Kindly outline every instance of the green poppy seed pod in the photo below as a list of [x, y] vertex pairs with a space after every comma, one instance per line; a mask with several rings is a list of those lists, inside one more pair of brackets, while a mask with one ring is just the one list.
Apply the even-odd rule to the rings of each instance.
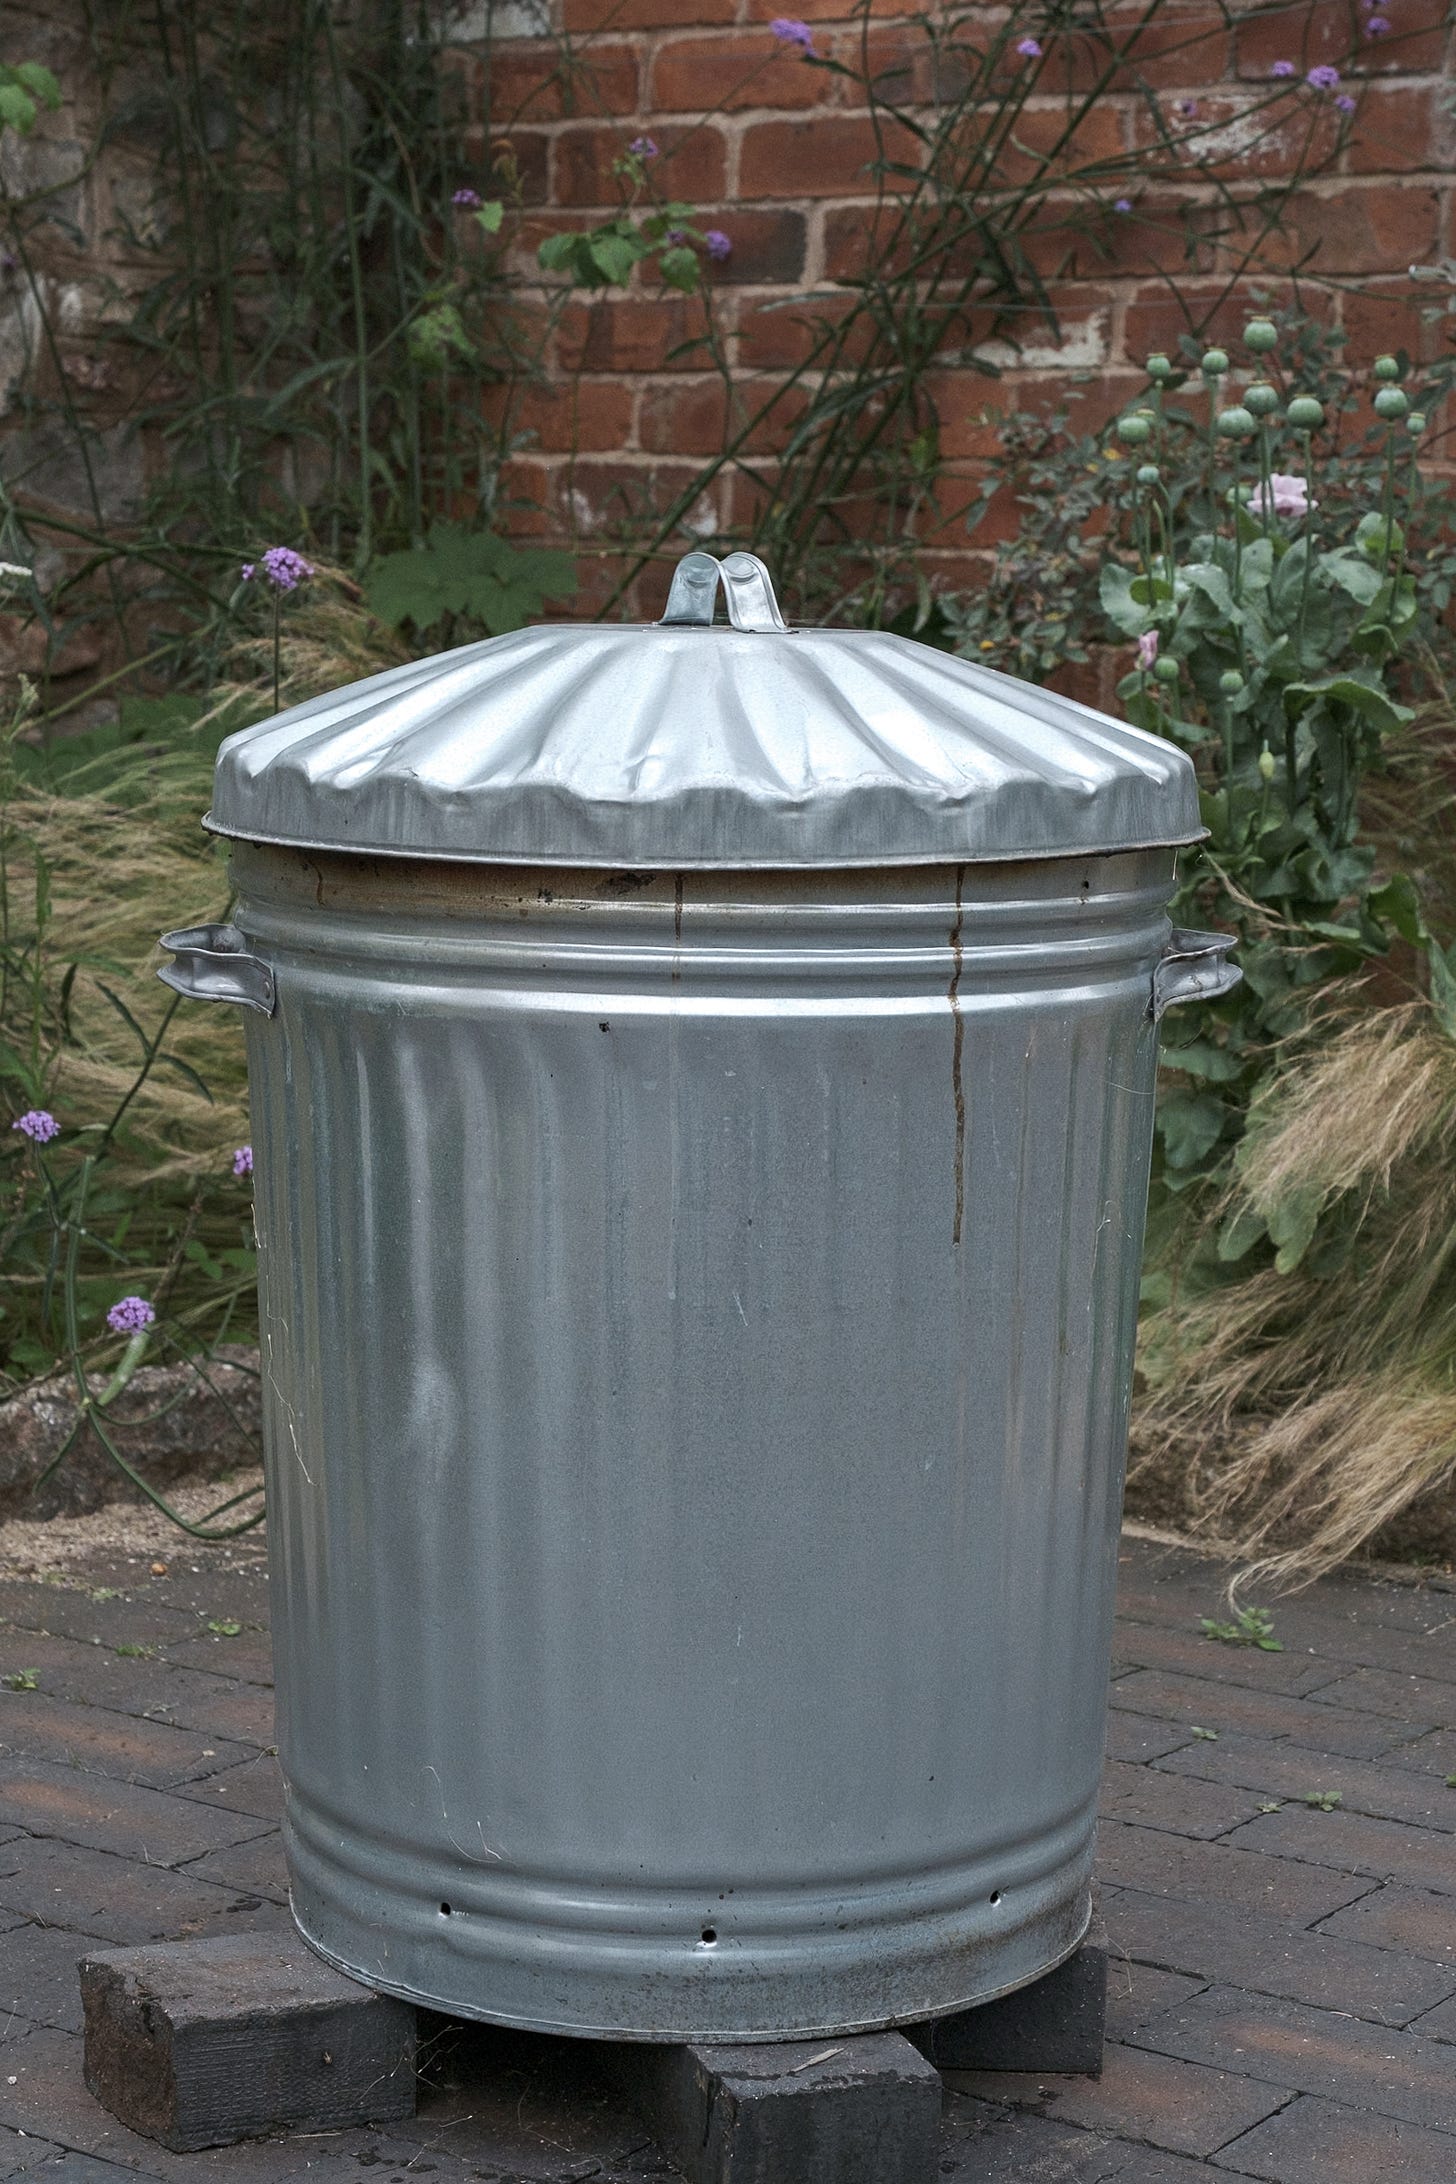
[[1179, 680], [1180, 668], [1177, 660], [1167, 656], [1160, 656], [1153, 665], [1153, 673], [1158, 680], [1166, 684], [1174, 684]]
[[1277, 346], [1278, 334], [1274, 323], [1266, 318], [1256, 318], [1246, 325], [1243, 338], [1246, 348], [1256, 353], [1264, 353], [1272, 350]]
[[1310, 431], [1322, 424], [1324, 420], [1323, 406], [1316, 398], [1309, 396], [1299, 396], [1290, 402], [1286, 414], [1289, 423], [1301, 431]]
[[1397, 421], [1406, 416], [1409, 410], [1408, 398], [1399, 387], [1383, 386], [1374, 398], [1374, 408], [1377, 415], [1388, 421]]
[[1234, 406], [1220, 412], [1217, 419], [1217, 430], [1220, 436], [1241, 441], [1253, 434], [1257, 429], [1256, 419], [1246, 407]]
[[1378, 382], [1391, 383], [1399, 380], [1400, 370], [1396, 357], [1387, 354], [1377, 358], [1373, 366], [1373, 376]]
[[1273, 780], [1276, 769], [1276, 761], [1266, 742], [1262, 747], [1257, 763], [1259, 773], [1262, 780], [1267, 784]]
[[1229, 360], [1225, 351], [1215, 348], [1209, 348], [1202, 357], [1200, 367], [1202, 374], [1208, 378], [1215, 378], [1228, 373]]
[[1149, 487], [1157, 485], [1160, 481], [1161, 472], [1157, 464], [1144, 464], [1139, 467], [1136, 473], [1136, 480], [1139, 485]]
[[1156, 353], [1148, 357], [1145, 368], [1148, 376], [1155, 381], [1161, 382], [1172, 376], [1173, 368], [1169, 359], [1164, 353]]
[[1121, 418], [1116, 428], [1119, 437], [1129, 446], [1136, 446], [1144, 443], [1150, 438], [1152, 429], [1150, 422], [1144, 417], [1135, 414]]
[[1220, 677], [1220, 690], [1226, 695], [1233, 696], [1239, 694], [1244, 689], [1244, 677], [1238, 669], [1230, 669], [1223, 672]]
[[1243, 404], [1255, 417], [1261, 419], [1271, 415], [1279, 408], [1280, 398], [1277, 389], [1266, 383], [1253, 383], [1244, 391]]
[[1413, 411], [1407, 420], [1408, 430], [1412, 433], [1419, 433], [1425, 429], [1427, 421], [1425, 414], [1419, 411]]

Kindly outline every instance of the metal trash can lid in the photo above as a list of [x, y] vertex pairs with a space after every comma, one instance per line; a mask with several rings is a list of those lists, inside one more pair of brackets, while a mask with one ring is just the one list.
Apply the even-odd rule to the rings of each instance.
[[[264, 843], [380, 855], [618, 869], [792, 869], [1040, 859], [1191, 842], [1203, 836], [1193, 765], [1174, 745], [1051, 692], [884, 631], [785, 627], [764, 565], [751, 555], [690, 553], [678, 567], [663, 622], [650, 625], [541, 625], [408, 664], [315, 699], [229, 737], [220, 748], [208, 826], [216, 833]], [[719, 580], [728, 596], [729, 624], [712, 624]]]

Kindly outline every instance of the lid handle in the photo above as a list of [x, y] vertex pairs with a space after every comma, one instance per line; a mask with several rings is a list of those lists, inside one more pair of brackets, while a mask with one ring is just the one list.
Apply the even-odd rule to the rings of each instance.
[[758, 557], [744, 550], [729, 554], [721, 569], [731, 623], [735, 629], [764, 632], [788, 630], [780, 611], [768, 569]]
[[702, 551], [690, 551], [679, 562], [672, 577], [666, 609], [659, 626], [709, 626], [713, 623], [721, 565], [714, 556]]

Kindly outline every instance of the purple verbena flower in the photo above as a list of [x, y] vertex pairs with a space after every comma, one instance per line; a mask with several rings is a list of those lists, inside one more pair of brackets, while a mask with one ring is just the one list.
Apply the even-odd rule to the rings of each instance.
[[453, 193], [451, 202], [456, 207], [464, 209], [479, 209], [483, 202], [478, 192], [469, 186], [459, 188]]
[[769, 27], [771, 35], [781, 43], [797, 46], [805, 56], [813, 55], [814, 49], [814, 34], [812, 28], [802, 20], [784, 17], [778, 17], [771, 20]]
[[143, 1298], [133, 1295], [122, 1298], [107, 1312], [107, 1325], [115, 1334], [134, 1334], [154, 1323], [156, 1315], [153, 1306]]
[[1365, 36], [1372, 38], [1378, 38], [1388, 34], [1392, 26], [1386, 17], [1376, 14], [1368, 16], [1363, 26]]
[[1301, 518], [1316, 504], [1309, 497], [1307, 480], [1302, 475], [1273, 473], [1269, 479], [1267, 490], [1261, 481], [1253, 497], [1252, 505], [1258, 513], [1266, 516], [1271, 514], [1278, 518]]
[[1043, 48], [1039, 41], [1029, 36], [1020, 40], [1017, 45], [1016, 50], [1019, 55], [1028, 59], [1036, 59], [1043, 56]]
[[640, 133], [629, 142], [628, 149], [631, 154], [644, 161], [652, 161], [660, 156], [658, 145], [650, 135]]
[[245, 1144], [235, 1149], [233, 1156], [232, 1171], [235, 1177], [241, 1177], [253, 1174], [254, 1164], [252, 1144]]
[[1133, 208], [1132, 201], [1125, 197], [1120, 197], [1113, 201], [1113, 210], [1120, 214], [1129, 214]]
[[1184, 98], [1175, 101], [1175, 112], [1181, 117], [1190, 118], [1198, 113], [1198, 100], [1191, 98]]
[[1139, 668], [1145, 671], [1150, 670], [1158, 657], [1160, 640], [1158, 631], [1154, 629], [1141, 634], [1137, 640], [1137, 663]]
[[664, 240], [669, 246], [678, 247], [684, 245], [688, 239], [686, 230], [679, 228], [672, 228], [666, 231]]
[[27, 1111], [11, 1124], [12, 1130], [21, 1132], [32, 1143], [45, 1144], [59, 1135], [60, 1126], [53, 1114], [48, 1111], [32, 1109]]
[[1355, 113], [1357, 103], [1356, 99], [1348, 94], [1342, 94], [1333, 101], [1336, 108], [1347, 115]]
[[1275, 60], [1270, 70], [1271, 77], [1282, 79], [1293, 77], [1297, 71], [1293, 61], [1285, 59]]
[[276, 590], [289, 594], [316, 574], [314, 566], [292, 549], [280, 546], [266, 549], [261, 562], [263, 573]]
[[704, 234], [703, 240], [708, 256], [715, 261], [721, 262], [730, 256], [733, 248], [731, 238], [724, 232], [717, 229], [707, 229]]
[[1320, 91], [1332, 91], [1338, 88], [1341, 80], [1339, 70], [1330, 64], [1319, 64], [1308, 71], [1306, 81], [1313, 88]]
[[240, 571], [240, 581], [247, 582], [252, 580], [256, 572], [256, 564], [250, 562], [242, 565]]

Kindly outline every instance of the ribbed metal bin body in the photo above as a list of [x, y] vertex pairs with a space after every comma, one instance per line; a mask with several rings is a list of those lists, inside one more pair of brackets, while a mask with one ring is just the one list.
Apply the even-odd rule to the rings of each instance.
[[932, 2016], [1029, 1981], [1074, 1949], [1086, 1925], [1155, 1067], [1152, 974], [1167, 942], [1172, 851], [869, 872], [626, 874], [426, 863], [236, 845], [237, 923], [276, 979], [276, 1015], [249, 1015], [280, 1736], [295, 1916], [319, 1950], [368, 1982], [459, 2014], [561, 2032], [643, 2038], [816, 2036]]

